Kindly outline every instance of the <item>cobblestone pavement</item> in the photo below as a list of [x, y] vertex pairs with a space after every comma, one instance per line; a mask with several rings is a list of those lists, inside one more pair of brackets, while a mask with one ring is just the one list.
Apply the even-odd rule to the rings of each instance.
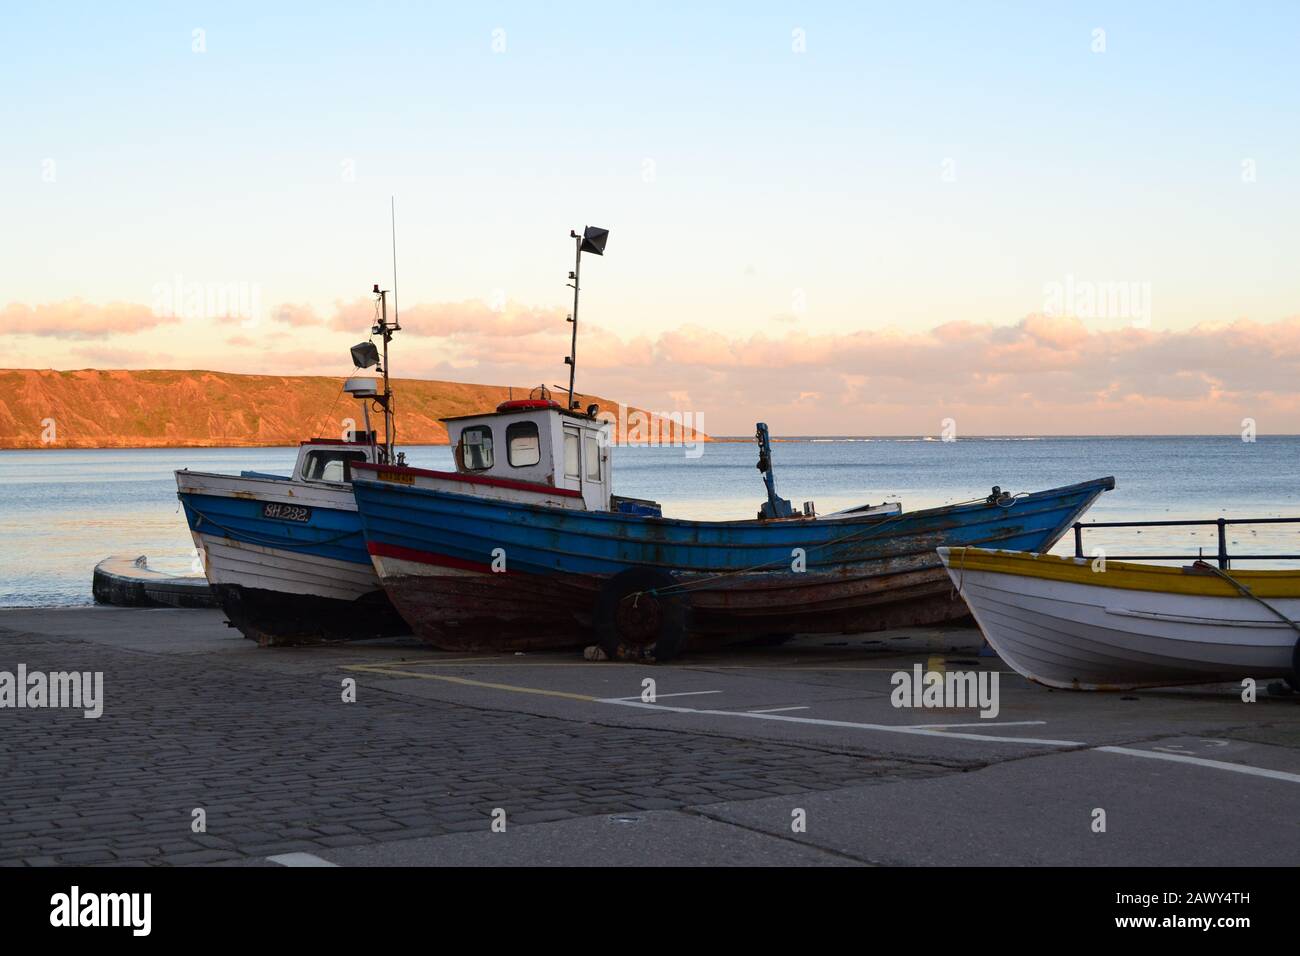
[[[338, 670], [306, 663], [300, 672], [236, 665], [211, 657], [169, 656], [1, 631], [5, 669], [104, 671], [106, 706], [101, 719], [85, 719], [78, 710], [0, 710], [0, 862], [10, 865], [126, 863], [157, 864], [212, 863], [489, 828], [493, 808], [505, 807], [511, 825], [632, 811], [701, 806], [948, 772], [925, 764], [836, 753], [828, 750], [675, 731], [631, 729], [462, 706], [365, 687], [357, 703], [343, 704]], [[192, 832], [193, 810], [206, 812], [206, 832]]]

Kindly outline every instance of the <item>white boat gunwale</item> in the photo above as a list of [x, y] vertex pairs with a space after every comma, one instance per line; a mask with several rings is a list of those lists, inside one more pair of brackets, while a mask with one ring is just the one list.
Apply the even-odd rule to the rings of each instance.
[[975, 548], [939, 548], [941, 559], [988, 641], [1006, 663], [1027, 679], [1058, 689], [1115, 690], [1282, 677], [1299, 682], [1300, 636], [1300, 571], [1276, 570], [1243, 572], [1233, 577], [1253, 583], [1251, 589], [1275, 592], [1266, 600], [1251, 600], [1218, 575], [1201, 569], [1107, 561], [1104, 571], [1094, 569], [1089, 559]]

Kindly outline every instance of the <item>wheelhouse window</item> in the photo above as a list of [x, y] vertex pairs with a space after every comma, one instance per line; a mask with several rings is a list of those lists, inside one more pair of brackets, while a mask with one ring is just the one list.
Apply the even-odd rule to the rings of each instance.
[[580, 438], [576, 429], [566, 428], [564, 432], [564, 470], [567, 478], [581, 479], [581, 461]]
[[513, 422], [507, 427], [506, 438], [509, 464], [513, 467], [524, 467], [536, 465], [541, 461], [540, 442], [538, 428], [535, 422], [527, 421]]
[[302, 477], [307, 480], [314, 480], [345, 483], [351, 481], [351, 464], [358, 462], [364, 462], [367, 457], [364, 451], [350, 450], [331, 450], [312, 450], [307, 454], [302, 471]]
[[492, 432], [488, 426], [473, 426], [464, 429], [461, 433], [460, 443], [461, 463], [466, 471], [480, 471], [492, 468], [494, 461]]
[[592, 481], [599, 481], [601, 477], [600, 448], [598, 440], [592, 434], [584, 437], [585, 447], [585, 467], [586, 479]]

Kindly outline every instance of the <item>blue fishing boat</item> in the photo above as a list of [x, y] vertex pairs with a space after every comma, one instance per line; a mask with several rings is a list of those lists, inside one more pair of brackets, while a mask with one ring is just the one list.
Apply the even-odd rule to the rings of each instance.
[[966, 503], [908, 513], [893, 505], [860, 508], [834, 514], [796, 513], [775, 494], [765, 428], [759, 426], [770, 496], [756, 520], [705, 521], [664, 518], [657, 503], [619, 498], [610, 491], [609, 424], [596, 416], [551, 404], [539, 407], [506, 402], [493, 413], [446, 420], [458, 461], [456, 472], [362, 464], [354, 469], [353, 491], [369, 552], [386, 593], [420, 638], [447, 650], [525, 649], [598, 643], [611, 658], [668, 660], [690, 642], [762, 639], [792, 633], [839, 633], [938, 623], [966, 616], [966, 606], [953, 592], [935, 548], [968, 545], [1035, 552], [1048, 550], [1114, 481], [1111, 477], [1013, 497], [1000, 491]]
[[[359, 464], [400, 463], [404, 458], [393, 450], [392, 395], [388, 377], [388, 341], [400, 325], [387, 319], [386, 291], [376, 288], [376, 323], [371, 333], [383, 339], [383, 362], [373, 342], [362, 343], [351, 350], [358, 369], [380, 365], [384, 381], [363, 375], [347, 379], [343, 390], [361, 403], [365, 428], [341, 438], [314, 438], [301, 442], [292, 474], [282, 475], [246, 471], [233, 475], [177, 470], [177, 490], [211, 590], [232, 625], [263, 646], [365, 638], [405, 633], [408, 629], [383, 592], [365, 547], [351, 487], [352, 469]], [[372, 403], [385, 413], [385, 440], [381, 443], [369, 423]]]
[[796, 633], [850, 632], [935, 623], [967, 616], [966, 606], [951, 590], [936, 547], [970, 545], [1029, 551], [1047, 551], [1114, 480], [1108, 478], [1017, 496], [994, 492], [963, 504], [905, 514], [896, 502], [819, 515], [810, 501], [799, 514], [776, 491], [767, 426], [759, 423], [756, 437], [768, 496], [755, 520], [707, 521], [666, 519], [657, 503], [613, 495], [610, 417], [593, 405], [582, 411], [574, 400], [579, 282], [582, 252], [603, 255], [608, 231], [589, 227], [575, 239], [573, 328], [567, 405], [561, 407], [543, 387], [525, 400], [505, 402], [489, 413], [444, 419], [455, 454], [455, 472], [363, 463], [354, 466], [352, 486], [367, 546], [385, 592], [419, 637], [448, 650], [521, 649], [586, 644], [595, 639], [611, 659], [670, 660], [692, 642], [733, 639], [771, 641]]

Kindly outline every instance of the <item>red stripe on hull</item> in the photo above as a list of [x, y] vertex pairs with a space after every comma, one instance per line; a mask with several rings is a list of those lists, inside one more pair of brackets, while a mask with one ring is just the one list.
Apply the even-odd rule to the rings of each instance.
[[389, 557], [417, 563], [483, 573], [495, 573], [489, 565], [425, 551], [379, 542], [367, 542], [367, 549], [370, 554], [382, 557]]
[[540, 483], [518, 480], [414, 468], [407, 466], [378, 465], [369, 463], [357, 463], [352, 465], [352, 470], [381, 471], [407, 475], [420, 476], [472, 484], [492, 486], [581, 499], [582, 493], [576, 490], [557, 487]]

